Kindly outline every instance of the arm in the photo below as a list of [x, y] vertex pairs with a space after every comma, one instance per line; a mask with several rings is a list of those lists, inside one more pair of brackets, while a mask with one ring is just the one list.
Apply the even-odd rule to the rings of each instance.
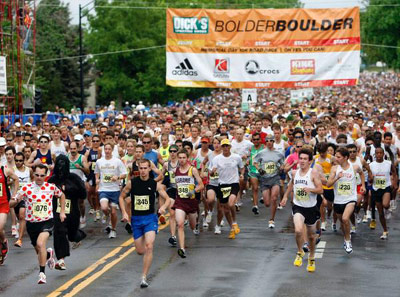
[[193, 167], [193, 175], [197, 182], [198, 183], [195, 189], [196, 194], [197, 193], [204, 189], [204, 185], [197, 169]]
[[150, 161], [151, 165], [151, 168], [153, 172], [157, 174], [157, 177], [155, 179], [156, 182], [161, 181], [163, 180], [164, 176], [162, 173], [162, 171], [158, 169], [152, 161]]
[[119, 199], [119, 203], [121, 211], [123, 218], [124, 221], [127, 222], [129, 221], [129, 217], [126, 211], [125, 204], [125, 199], [129, 194], [131, 190], [131, 180], [128, 180], [127, 184], [121, 192]]
[[14, 171], [7, 168], [4, 173], [5, 173], [6, 177], [11, 178], [14, 187], [13, 188], [13, 192], [11, 194], [12, 198], [13, 196], [14, 198], [17, 193], [19, 186], [19, 180], [18, 176], [14, 173]]
[[331, 169], [329, 178], [326, 185], [328, 187], [332, 187], [336, 181], [342, 177], [344, 175], [341, 173], [339, 173], [337, 177], [336, 174], [336, 170], [337, 166], [333, 166]]
[[83, 171], [85, 174], [89, 174], [90, 170], [89, 169], [89, 164], [86, 157], [84, 156], [82, 156], [82, 166], [83, 164], [82, 168], [79, 164], [75, 164], [75, 167]]
[[164, 188], [161, 184], [157, 183], [157, 190], [160, 196], [160, 197], [164, 198], [164, 204], [159, 208], [159, 212], [160, 214], [164, 214], [167, 208], [169, 207], [171, 199], [170, 198]]
[[160, 153], [158, 151], [157, 154], [158, 161], [162, 166], [165, 162], [162, 157]]
[[[31, 155], [29, 159], [26, 162], [26, 166], [31, 167], [35, 166], [38, 162], [34, 162], [35, 157], [36, 159], [37, 151], [34, 151]], [[39, 161], [40, 163], [40, 160]]]
[[315, 186], [315, 188], [304, 188], [305, 191], [308, 192], [316, 194], [323, 194], [323, 190], [321, 180], [319, 176], [318, 170], [314, 168], [311, 173], [311, 177]]
[[65, 218], [66, 220], [65, 207], [65, 194], [63, 193], [61, 193], [60, 198], [61, 209], [60, 212], [60, 218], [61, 222], [64, 222]]
[[[280, 203], [281, 206], [285, 206], [286, 205], [289, 194], [293, 191], [293, 178], [292, 178], [289, 183], [286, 191]], [[295, 171], [292, 171], [292, 174], [295, 175]]]
[[361, 183], [361, 187], [360, 191], [362, 194], [366, 193], [365, 184], [365, 178], [364, 174], [362, 170], [363, 169], [358, 166], [357, 165], [357, 170], [356, 170], [359, 175], [360, 175]]

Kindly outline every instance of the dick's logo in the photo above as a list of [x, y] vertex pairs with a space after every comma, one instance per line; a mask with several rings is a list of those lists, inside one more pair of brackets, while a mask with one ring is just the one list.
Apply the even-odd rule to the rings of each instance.
[[208, 34], [209, 26], [209, 21], [208, 17], [202, 17], [198, 19], [199, 18], [193, 17], [173, 17], [173, 27], [174, 33], [181, 34]]

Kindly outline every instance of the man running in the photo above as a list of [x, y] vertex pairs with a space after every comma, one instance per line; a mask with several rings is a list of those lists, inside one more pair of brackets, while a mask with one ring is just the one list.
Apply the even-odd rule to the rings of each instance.
[[341, 223], [341, 228], [344, 235], [344, 250], [349, 254], [353, 252], [351, 241], [350, 228], [350, 218], [354, 211], [357, 200], [357, 187], [356, 174], [359, 173], [361, 180], [361, 186], [360, 193], [365, 194], [365, 181], [362, 169], [358, 165], [354, 165], [349, 162], [349, 153], [346, 147], [339, 147], [336, 151], [335, 157], [338, 165], [332, 167], [329, 178], [327, 182], [327, 187], [334, 186], [334, 210]]
[[303, 247], [304, 243], [304, 224], [307, 228], [307, 235], [310, 248], [307, 269], [308, 272], [315, 272], [315, 256], [316, 234], [316, 225], [320, 215], [317, 206], [317, 195], [323, 193], [322, 183], [317, 169], [310, 167], [313, 159], [313, 152], [309, 149], [301, 149], [299, 152], [299, 169], [295, 170], [292, 170], [292, 178], [281, 202], [281, 206], [285, 206], [289, 195], [293, 190], [293, 204], [292, 211], [295, 230], [296, 242], [298, 250], [294, 263], [295, 266], [301, 266], [304, 255]]
[[139, 255], [144, 255], [143, 264], [142, 277], [140, 287], [144, 288], [148, 287], [147, 275], [151, 265], [153, 256], [153, 248], [156, 234], [158, 231], [158, 219], [156, 213], [156, 193], [158, 192], [165, 202], [160, 208], [158, 212], [163, 215], [170, 202], [170, 199], [162, 186], [149, 176], [152, 170], [150, 161], [146, 159], [138, 160], [140, 176], [132, 179], [128, 181], [119, 198], [119, 202], [124, 221], [129, 221], [129, 216], [126, 210], [124, 201], [126, 195], [131, 195], [131, 214], [132, 212], [131, 223], [136, 250]]

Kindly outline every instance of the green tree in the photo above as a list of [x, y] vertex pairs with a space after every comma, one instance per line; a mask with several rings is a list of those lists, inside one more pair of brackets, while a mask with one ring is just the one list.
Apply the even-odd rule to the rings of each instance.
[[[78, 29], [76, 25], [71, 25], [69, 8], [59, 0], [41, 0], [37, 10], [36, 60], [38, 61], [36, 72], [36, 85], [41, 88], [43, 95], [43, 109], [53, 110], [55, 106], [69, 108], [73, 106], [79, 106], [80, 98], [79, 65], [77, 59], [67, 59], [39, 62], [42, 60], [48, 60], [79, 55], [78, 40]], [[87, 74], [90, 66], [86, 63], [84, 70]], [[87, 80], [85, 84], [87, 87], [91, 80]]]
[[369, 46], [367, 45], [363, 46], [363, 51], [366, 55], [366, 59], [368, 63], [374, 63], [378, 61], [384, 61], [389, 67], [400, 70], [400, 6], [389, 6], [397, 1], [385, 0], [370, 0], [366, 10], [361, 16], [362, 42], [365, 44], [372, 44], [389, 46], [393, 46], [398, 48], [380, 47]]
[[[150, 103], [164, 103], [170, 100], [194, 99], [210, 93], [210, 89], [188, 88], [173, 88], [166, 86], [165, 81], [166, 62], [165, 47], [139, 51], [135, 51], [117, 54], [99, 56], [93, 57], [99, 75], [96, 82], [98, 89], [98, 103], [105, 104], [111, 100], [115, 100], [120, 103], [126, 101], [135, 102], [142, 101]], [[166, 36], [166, 10], [159, 7], [166, 7], [166, 1], [153, 1], [153, 9], [135, 9], [121, 8], [125, 6], [137, 7], [144, 6], [152, 6], [148, 2], [141, 4], [135, 0], [122, 2], [118, 1], [97, 0], [95, 14], [89, 17], [90, 26], [85, 40], [91, 53], [103, 53], [138, 48], [156, 47], [165, 44]], [[238, 0], [234, 1], [218, 0], [203, 0], [190, 2], [174, 1], [168, 1], [168, 7], [185, 8], [269, 8], [299, 7], [300, 3], [296, 0], [279, 1], [275, 0]], [[119, 9], [103, 6], [122, 6]]]

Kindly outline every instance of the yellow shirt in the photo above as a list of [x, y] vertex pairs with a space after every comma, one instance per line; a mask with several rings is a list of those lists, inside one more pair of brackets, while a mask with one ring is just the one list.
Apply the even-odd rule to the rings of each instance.
[[[327, 154], [326, 158], [321, 163], [320, 156], [319, 154], [315, 156], [315, 163], [320, 165], [322, 167], [324, 175], [325, 175], [326, 179], [329, 179], [329, 175], [332, 167], [332, 156], [329, 154]], [[324, 185], [322, 185], [323, 187], [323, 189], [333, 189], [333, 185], [332, 187], [328, 187]]]

